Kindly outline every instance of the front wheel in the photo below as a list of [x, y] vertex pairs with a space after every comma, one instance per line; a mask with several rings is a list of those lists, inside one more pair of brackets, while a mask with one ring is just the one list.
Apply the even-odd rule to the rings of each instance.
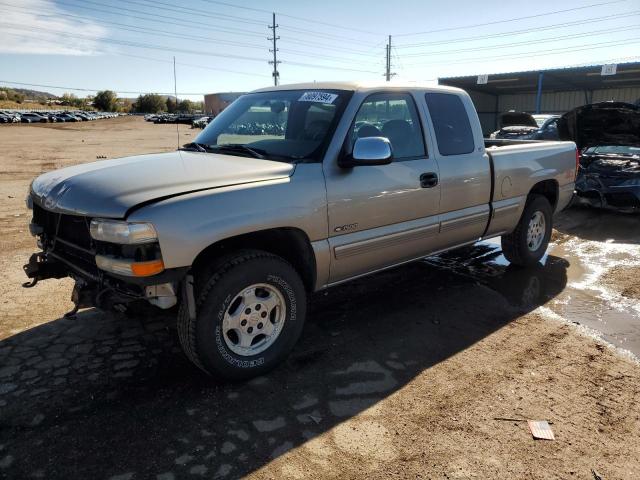
[[281, 362], [291, 350], [301, 334], [306, 314], [306, 293], [300, 277], [293, 267], [280, 257], [262, 251], [243, 251], [232, 255], [218, 263], [212, 271], [196, 281], [196, 318], [192, 320], [184, 301], [178, 313], [178, 327], [179, 339], [186, 354], [193, 363], [215, 377], [233, 380], [247, 379], [265, 373]]
[[504, 256], [514, 265], [523, 266], [532, 266], [539, 262], [546, 251], [552, 232], [552, 208], [549, 202], [543, 195], [530, 195], [520, 220], [515, 230], [510, 234], [501, 236], [501, 243]]

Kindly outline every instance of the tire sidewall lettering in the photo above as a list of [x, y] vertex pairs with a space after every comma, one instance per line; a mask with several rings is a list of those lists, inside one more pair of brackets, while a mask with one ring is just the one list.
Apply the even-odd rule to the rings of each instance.
[[[228, 349], [223, 338], [222, 323], [226, 311], [234, 297], [231, 294], [226, 296], [219, 309], [216, 315], [217, 320], [214, 332], [216, 346], [219, 353], [226, 362], [237, 368], [247, 369], [259, 367], [265, 364], [265, 357], [263, 356], [256, 358], [244, 360], [233, 355]], [[288, 282], [281, 277], [276, 275], [268, 274], [267, 281], [280, 289], [281, 292], [285, 294], [289, 301], [289, 313], [286, 322], [295, 322], [297, 317], [297, 305], [295, 292]], [[269, 352], [269, 348], [264, 352]]]

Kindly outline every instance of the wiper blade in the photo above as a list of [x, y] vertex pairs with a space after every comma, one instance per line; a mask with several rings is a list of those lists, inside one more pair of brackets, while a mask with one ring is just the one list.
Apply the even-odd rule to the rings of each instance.
[[220, 145], [217, 145], [209, 147], [214, 150], [233, 152], [247, 153], [255, 158], [264, 159], [267, 152], [265, 150], [253, 148], [242, 144], [224, 144]]
[[207, 150], [206, 146], [207, 145], [194, 142], [191, 142], [184, 145], [180, 148], [177, 150], [191, 151], [206, 152]]

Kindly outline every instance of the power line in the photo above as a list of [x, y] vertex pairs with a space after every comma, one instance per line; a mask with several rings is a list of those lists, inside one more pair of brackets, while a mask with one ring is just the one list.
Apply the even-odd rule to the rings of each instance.
[[[218, 44], [263, 50], [265, 46], [257, 44], [251, 44], [226, 40], [214, 37], [203, 36], [185, 33], [173, 33], [150, 28], [129, 25], [116, 22], [112, 22], [101, 20], [98, 24], [104, 24], [116, 29], [130, 32], [156, 36], [160, 34], [164, 37], [169, 37], [181, 39], [190, 39], [211, 42]], [[337, 61], [336, 62], [365, 65], [371, 65], [372, 61], [367, 61], [347, 59], [343, 56], [342, 57], [323, 54], [315, 54], [314, 52], [313, 57]], [[309, 57], [310, 53], [304, 51], [293, 49], [283, 49], [282, 51], [292, 55]], [[9, 8], [29, 11], [31, 10], [0, 2], [0, 5], [9, 5]], [[81, 19], [89, 19], [89, 18], [76, 15], [66, 14], [60, 14], [64, 16]], [[57, 18], [56, 14], [41, 14], [42, 17]]]
[[202, 16], [227, 21], [237, 22], [254, 25], [262, 26], [264, 22], [260, 20], [219, 13], [212, 14], [202, 10], [203, 9], [193, 9], [191, 8], [153, 0], [142, 0], [146, 3], [140, 3], [139, 1], [131, 0], [116, 0], [126, 4], [134, 4], [146, 7], [151, 6], [155, 8], [159, 5], [162, 5], [161, 9], [181, 13], [188, 13], [202, 17]]
[[502, 37], [507, 36], [550, 30], [558, 28], [577, 25], [581, 26], [585, 24], [594, 23], [599, 23], [603, 21], [621, 18], [627, 18], [632, 16], [636, 16], [640, 14], [640, 10], [636, 10], [619, 14], [591, 18], [591, 19], [560, 23], [543, 26], [538, 26], [531, 28], [515, 30], [505, 32], [481, 35], [454, 38], [450, 38], [443, 40], [396, 45], [395, 48], [400, 49], [421, 47], [426, 46], [456, 43]]
[[428, 34], [441, 32], [458, 30], [477, 27], [494, 25], [504, 23], [508, 23], [528, 19], [535, 18], [580, 10], [601, 6], [624, 2], [629, 0], [613, 0], [610, 1], [565, 9], [531, 15], [519, 17], [476, 24], [467, 25], [455, 27], [450, 27], [431, 30], [418, 32], [395, 34], [395, 36], [408, 36]]
[[[276, 11], [275, 13], [280, 16], [307, 22], [339, 29], [348, 30], [352, 32], [356, 32], [379, 36], [379, 32], [375, 32], [356, 28], [349, 26], [344, 26], [315, 19], [311, 19], [299, 16], [296, 16]], [[263, 13], [273, 13], [268, 10], [263, 9], [232, 4], [231, 3], [214, 0], [201, 0], [201, 1], [212, 4], [222, 5], [245, 10]]]
[[[57, 4], [67, 5], [75, 8], [79, 8], [120, 16], [123, 11], [136, 13], [144, 15], [141, 17], [128, 14], [126, 15], [132, 18], [135, 18], [146, 21], [150, 21], [167, 25], [167, 19], [171, 24], [175, 24], [191, 28], [199, 24], [207, 27], [207, 29], [218, 31], [229, 34], [262, 37], [262, 34], [250, 30], [230, 28], [225, 27], [221, 28], [210, 23], [200, 22], [181, 22], [172, 16], [160, 15], [137, 10], [110, 6], [88, 0], [83, 0], [80, 5], [74, 4], [67, 1], [58, 0]], [[85, 3], [118, 10], [117, 12], [85, 6]], [[154, 17], [159, 19], [150, 18], [148, 17]], [[81, 1], [79, 0], [71, 0], [74, 1]]]
[[[41, 84], [36, 84], [4, 80], [0, 80], [0, 83], [12, 85], [28, 86], [32, 87], [49, 88], [53, 88], [63, 90], [90, 92], [95, 92], [103, 90], [108, 90], [110, 89], [87, 88], [79, 88], [64, 86]], [[148, 92], [116, 90], [110, 90], [122, 94], [135, 94], [142, 95], [150, 93], [154, 93], [160, 95], [174, 95], [176, 92]], [[187, 93], [183, 92], [177, 92], [177, 95], [191, 95], [195, 96], [202, 95], [207, 95], [204, 93], [195, 93], [191, 92]]]
[[[591, 44], [585, 44], [581, 47], [552, 49], [542, 50], [531, 52], [493, 56], [489, 56], [455, 60], [446, 60], [447, 65], [454, 64], [474, 63], [479, 61], [505, 59], [518, 59], [565, 53], [569, 53], [593, 49], [605, 48], [609, 46], [615, 46], [639, 43], [640, 37], [634, 37], [632, 38], [607, 42], [602, 42]], [[417, 66], [441, 64], [441, 61], [424, 62], [405, 65], [407, 66]]]
[[[216, 67], [210, 67], [203, 65], [180, 62], [176, 62], [176, 65], [183, 66], [207, 70], [218, 72], [224, 72], [237, 74], [250, 76], [255, 77], [260, 77], [269, 78], [272, 76], [253, 72], [246, 72]], [[108, 52], [100, 52], [106, 55], [121, 57], [121, 56], [134, 58], [156, 62], [165, 63], [172, 63], [172, 60], [165, 60], [153, 58], [148, 57], [121, 53], [115, 54]]]
[[[224, 58], [230, 58], [251, 61], [263, 62], [262, 58], [228, 54], [210, 52], [179, 48], [171, 48], [164, 46], [146, 43], [96, 37], [80, 34], [73, 34], [58, 30], [41, 27], [37, 27], [15, 26], [18, 25], [5, 22], [0, 22], [0, 25], [3, 25], [10, 29], [32, 31], [36, 33], [44, 31], [54, 33], [61, 36], [86, 40], [94, 41], [98, 43], [106, 43], [124, 46], [164, 51], [165, 52], [169, 50], [182, 53], [197, 55], [210, 56]], [[38, 38], [42, 40], [48, 40], [41, 37]]]
[[[332, 50], [343, 53], [346, 51], [358, 55], [369, 55], [365, 52], [342, 46], [340, 47], [301, 40], [294, 38], [287, 38], [288, 42], [314, 48], [320, 48], [324, 50]], [[101, 20], [97, 20], [93, 18], [65, 13], [55, 13], [58, 15], [73, 18], [85, 19], [98, 24], [118, 25], [129, 28], [137, 28], [141, 29], [146, 27], [134, 26]], [[236, 35], [246, 35], [262, 37], [262, 34], [245, 31], [239, 33], [226, 29], [216, 28], [212, 28], [207, 24], [201, 24], [209, 30], [213, 30]], [[240, 44], [239, 42], [232, 43], [233, 41], [216, 38], [211, 38], [212, 41], [249, 48], [261, 49], [265, 47], [259, 45]], [[116, 12], [80, 5], [70, 4], [60, 0], [59, 4], [67, 5], [101, 13], [106, 13], [114, 16]], [[132, 18], [150, 22], [159, 23], [166, 27], [167, 23], [166, 20], [160, 20], [143, 16], [132, 15], [128, 14], [127, 16]], [[160, 16], [163, 18], [171, 18], [172, 20], [169, 25], [187, 27], [193, 30], [194, 22], [186, 23], [176, 20], [172, 17]], [[4, 2], [0, 2], [3, 5], [28, 11], [32, 10]], [[304, 52], [290, 50], [291, 53], [298, 54], [304, 54]], [[164, 30], [155, 30], [153, 31], [165, 35]], [[180, 34], [186, 37], [195, 37], [192, 34]], [[339, 41], [332, 39], [324, 39], [327, 41]], [[139, 13], [146, 15], [143, 11]]]
[[[519, 42], [505, 43], [479, 47], [473, 47], [461, 49], [451, 50], [430, 51], [422, 53], [403, 54], [404, 58], [429, 56], [433, 55], [451, 54], [475, 51], [491, 50], [499, 48], [510, 48], [519, 46], [552, 42], [559, 40], [562, 40], [578, 38], [595, 36], [603, 34], [610, 34], [612, 33], [611, 29], [604, 29], [600, 30], [595, 30], [585, 33], [552, 37], [538, 40], [528, 40]], [[629, 27], [615, 29], [615, 33], [631, 30], [638, 30], [638, 26], [631, 26]]]
[[[93, 22], [102, 25], [108, 25], [112, 28], [135, 33], [150, 34], [167, 36], [175, 38], [181, 38], [208, 41], [234, 46], [250, 48], [263, 49], [263, 45], [255, 44], [250, 44], [239, 42], [226, 40], [214, 37], [210, 37], [183, 33], [173, 33], [156, 29], [136, 26], [103, 20]], [[93, 20], [92, 18], [69, 14], [47, 14], [39, 13], [38, 16], [43, 17], [56, 18], [60, 16], [75, 18], [83, 20]], [[30, 13], [31, 9], [23, 8], [2, 2], [0, 2], [0, 5], [6, 5], [13, 9], [19, 9]]]
[[[137, 48], [176, 52], [195, 55], [237, 59], [249, 61], [264, 62], [263, 58], [217, 53], [205, 51], [162, 46], [151, 44], [112, 39], [99, 38], [78, 34], [72, 34], [58, 30], [48, 29], [41, 27], [38, 28], [21, 26], [17, 27], [5, 22], [0, 22], [0, 25], [8, 25], [7, 29], [32, 31], [36, 33], [42, 31], [55, 33], [64, 37], [75, 38], [94, 41], [100, 43], [108, 43]], [[352, 68], [324, 65], [285, 61], [286, 64], [315, 68], [329, 69], [365, 73], [376, 73], [369, 70], [365, 70]], [[17, 34], [13, 34], [7, 32], [7, 34], [24, 38], [37, 38], [41, 40], [48, 40], [41, 37], [28, 36]]]
[[321, 38], [328, 40], [338, 41], [342, 42], [347, 41], [360, 45], [365, 46], [369, 46], [372, 44], [369, 42], [364, 42], [360, 39], [348, 36], [331, 34], [324, 32], [320, 32], [313, 30], [285, 25], [281, 25], [281, 29], [286, 31], [290, 31], [296, 33], [300, 33]]

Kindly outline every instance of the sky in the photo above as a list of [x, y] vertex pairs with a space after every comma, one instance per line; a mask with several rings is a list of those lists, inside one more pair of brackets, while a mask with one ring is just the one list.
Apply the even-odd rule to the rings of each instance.
[[203, 93], [252, 90], [273, 84], [271, 58], [272, 12], [276, 13], [280, 83], [329, 80], [349, 80], [384, 81], [386, 45], [391, 34], [393, 81], [434, 83], [438, 77], [497, 73], [592, 64], [619, 63], [640, 59], [640, 0], [566, 0], [562, 2], [519, 0], [458, 0], [449, 2], [420, 0], [325, 0], [321, 2], [273, 0], [0, 0], [0, 85], [44, 90], [58, 95], [68, 91], [82, 97], [102, 89], [112, 89], [122, 97], [135, 98], [141, 93], [172, 93], [174, 89], [173, 59], [175, 55], [178, 97], [201, 101]]

